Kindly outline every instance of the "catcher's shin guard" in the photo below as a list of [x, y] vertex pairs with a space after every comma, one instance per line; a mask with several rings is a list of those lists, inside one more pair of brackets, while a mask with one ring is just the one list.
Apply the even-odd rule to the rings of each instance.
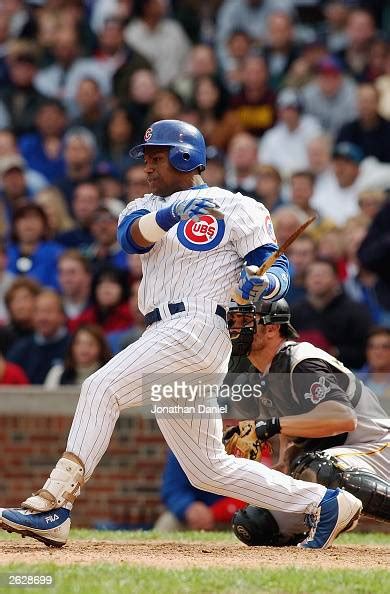
[[319, 483], [329, 488], [342, 488], [351, 493], [363, 503], [363, 513], [379, 520], [390, 521], [390, 483], [374, 474], [360, 468], [342, 468], [337, 458], [322, 452], [309, 452], [298, 457], [292, 464], [291, 473], [292, 478]]
[[273, 515], [266, 509], [260, 508], [253, 505], [250, 505], [237, 511], [234, 515], [232, 521], [232, 526], [234, 533], [239, 540], [249, 546], [272, 546], [276, 547], [287, 546], [293, 546], [299, 543], [304, 538], [305, 534], [300, 534], [288, 537], [284, 536], [280, 533], [279, 527]]
[[41, 512], [45, 512], [72, 504], [78, 495], [83, 484], [84, 480], [84, 466], [80, 459], [75, 455], [69, 452], [65, 452], [58, 462], [56, 466], [52, 471], [43, 488], [28, 498], [22, 503], [22, 507], [34, 511]]

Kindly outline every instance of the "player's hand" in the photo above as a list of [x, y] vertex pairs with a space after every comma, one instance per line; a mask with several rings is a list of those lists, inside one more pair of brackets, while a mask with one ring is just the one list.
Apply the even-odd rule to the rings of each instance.
[[209, 214], [217, 218], [223, 218], [223, 214], [219, 209], [219, 204], [213, 200], [207, 198], [195, 197], [176, 201], [172, 206], [172, 214], [177, 217], [178, 220], [186, 220], [190, 219], [198, 221], [201, 215]]
[[267, 290], [270, 284], [269, 278], [266, 274], [262, 276], [257, 276], [258, 266], [245, 266], [241, 271], [239, 282], [234, 292], [242, 299], [248, 301], [257, 302]]
[[194, 530], [212, 530], [214, 526], [214, 516], [212, 510], [206, 505], [202, 502], [196, 501], [186, 509], [185, 513], [185, 517], [186, 523], [188, 527]]

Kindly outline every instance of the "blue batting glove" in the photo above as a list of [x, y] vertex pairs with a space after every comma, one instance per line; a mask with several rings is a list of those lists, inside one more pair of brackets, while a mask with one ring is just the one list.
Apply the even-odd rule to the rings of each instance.
[[262, 276], [257, 276], [256, 273], [259, 267], [251, 265], [253, 266], [245, 266], [241, 271], [239, 282], [235, 292], [243, 299], [254, 302], [256, 302], [263, 296], [269, 292], [271, 279], [265, 274]]
[[159, 210], [156, 214], [156, 222], [161, 228], [167, 231], [181, 220], [186, 220], [190, 219], [198, 221], [201, 215], [210, 214], [217, 218], [223, 218], [222, 212], [218, 210], [220, 205], [214, 201], [207, 198], [195, 197], [182, 200], [178, 200], [168, 207]]

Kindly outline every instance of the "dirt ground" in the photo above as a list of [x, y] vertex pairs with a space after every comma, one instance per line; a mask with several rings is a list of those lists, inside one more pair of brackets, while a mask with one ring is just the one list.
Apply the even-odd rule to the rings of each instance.
[[100, 541], [70, 541], [63, 549], [53, 549], [27, 538], [19, 541], [0, 541], [0, 565], [16, 562], [27, 563], [53, 562], [60, 564], [90, 564], [98, 562], [122, 563], [141, 566], [150, 566], [170, 569], [219, 567], [268, 568], [293, 566], [303, 568], [307, 568], [386, 569], [390, 568], [390, 547], [370, 545], [335, 545], [326, 551], [309, 551], [291, 547], [278, 549], [266, 547], [249, 548], [240, 543], [225, 544], [221, 543], [203, 543], [198, 542], [184, 543], [173, 542], [168, 540], [127, 542]]

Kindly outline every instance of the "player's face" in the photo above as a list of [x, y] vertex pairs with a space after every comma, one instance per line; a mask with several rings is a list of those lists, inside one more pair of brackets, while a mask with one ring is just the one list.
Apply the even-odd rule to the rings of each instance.
[[164, 147], [160, 148], [146, 147], [144, 154], [144, 161], [145, 165], [144, 169], [150, 190], [153, 194], [164, 197], [183, 189], [182, 185], [183, 173], [176, 170], [170, 163], [168, 157], [169, 148]]

